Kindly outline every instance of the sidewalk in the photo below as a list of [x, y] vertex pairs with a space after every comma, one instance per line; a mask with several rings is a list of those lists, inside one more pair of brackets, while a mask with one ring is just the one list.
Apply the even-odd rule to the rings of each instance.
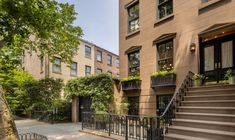
[[85, 133], [78, 131], [81, 130], [81, 124], [77, 123], [68, 123], [54, 124], [50, 124], [41, 122], [34, 120], [27, 119], [27, 120], [15, 120], [17, 128], [19, 134], [26, 133], [34, 132], [48, 137], [49, 139], [50, 140], [92, 140], [109, 140], [106, 138], [102, 137], [93, 135], [86, 133]]

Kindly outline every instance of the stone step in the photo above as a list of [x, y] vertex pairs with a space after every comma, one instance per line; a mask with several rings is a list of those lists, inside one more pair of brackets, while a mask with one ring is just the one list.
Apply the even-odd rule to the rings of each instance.
[[198, 137], [194, 137], [188, 136], [177, 134], [166, 134], [164, 138], [164, 140], [213, 140], [211, 139], [207, 139]]
[[187, 96], [184, 97], [185, 101], [197, 101], [212, 100], [235, 100], [235, 94], [223, 94], [219, 95], [221, 94], [215, 95], [201, 95], [197, 94], [199, 95]]
[[169, 134], [176, 134], [183, 135], [187, 136], [196, 137], [200, 136], [201, 138], [217, 140], [235, 140], [235, 133], [233, 132], [222, 131], [214, 130], [204, 129], [188, 127], [178, 126], [172, 126], [174, 125], [170, 126], [168, 130]]
[[227, 88], [225, 89], [210, 90], [199, 90], [201, 89], [193, 91], [189, 90], [187, 94], [187, 96], [203, 95], [216, 95], [231, 94], [235, 94], [235, 88]]
[[179, 108], [179, 112], [197, 113], [206, 113], [210, 114], [208, 113], [215, 114], [235, 114], [235, 107], [211, 107], [195, 106], [180, 106]]
[[179, 126], [188, 127], [197, 128], [213, 130], [226, 131], [231, 132], [235, 132], [235, 123], [229, 122], [210, 121], [200, 120], [181, 119], [173, 119], [173, 125], [175, 126]]
[[228, 84], [220, 84], [216, 85], [211, 85], [196, 87], [192, 87], [188, 88], [190, 89], [190, 91], [205, 90], [215, 90], [222, 89], [235, 88], [235, 84], [230, 85]]
[[235, 107], [235, 100], [209, 100], [205, 101], [182, 101], [181, 104], [183, 106], [196, 106], [211, 107]]
[[228, 114], [214, 114], [208, 113], [210, 114], [206, 113], [198, 113], [182, 112], [177, 112], [176, 115], [176, 119], [187, 119], [200, 120], [213, 121], [228, 122], [235, 122], [235, 113], [234, 115]]

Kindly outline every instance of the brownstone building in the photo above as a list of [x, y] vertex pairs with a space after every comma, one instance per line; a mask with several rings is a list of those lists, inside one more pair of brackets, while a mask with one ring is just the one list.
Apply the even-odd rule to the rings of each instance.
[[[139, 75], [141, 80], [140, 87], [122, 88], [122, 94], [130, 101], [129, 114], [150, 115], [154, 115], [162, 113], [172, 96], [179, 87], [185, 78], [186, 74], [190, 71], [203, 74], [208, 77], [207, 81], [212, 81], [219, 83], [224, 80], [224, 73], [230, 68], [235, 68], [235, 9], [235, 1], [231, 0], [120, 0], [119, 3], [119, 32], [120, 50], [119, 54], [120, 58], [120, 77], [123, 78], [132, 75]], [[160, 70], [176, 70], [176, 81], [165, 85], [152, 85], [151, 78], [152, 73]]]

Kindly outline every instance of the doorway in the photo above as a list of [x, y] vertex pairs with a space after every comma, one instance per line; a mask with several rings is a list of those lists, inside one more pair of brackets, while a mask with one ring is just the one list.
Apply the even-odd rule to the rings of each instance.
[[91, 97], [78, 97], [79, 99], [79, 109], [78, 113], [79, 111], [78, 117], [79, 115], [79, 122], [83, 121], [82, 120], [82, 113], [85, 112], [91, 112], [95, 111], [91, 108], [92, 102], [92, 101]]
[[227, 70], [230, 69], [234, 69], [235, 67], [235, 34], [234, 34], [227, 36], [201, 43], [200, 54], [200, 62], [201, 60], [200, 67], [200, 72], [206, 76], [206, 81], [204, 82], [211, 82], [220, 83], [224, 81], [224, 76]]
[[132, 97], [128, 97], [128, 101], [129, 105], [128, 110], [128, 115], [139, 115], [139, 96], [136, 96]]

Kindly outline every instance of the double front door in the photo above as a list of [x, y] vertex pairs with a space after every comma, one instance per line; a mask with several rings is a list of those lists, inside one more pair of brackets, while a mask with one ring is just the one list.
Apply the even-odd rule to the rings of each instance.
[[224, 76], [227, 70], [230, 69], [234, 69], [235, 67], [235, 35], [231, 35], [229, 36], [228, 36], [217, 39], [212, 40], [201, 44], [201, 50], [200, 54], [201, 62], [201, 73], [205, 75], [206, 77], [206, 81], [211, 82], [209, 81], [213, 81], [217, 83], [224, 81]]

